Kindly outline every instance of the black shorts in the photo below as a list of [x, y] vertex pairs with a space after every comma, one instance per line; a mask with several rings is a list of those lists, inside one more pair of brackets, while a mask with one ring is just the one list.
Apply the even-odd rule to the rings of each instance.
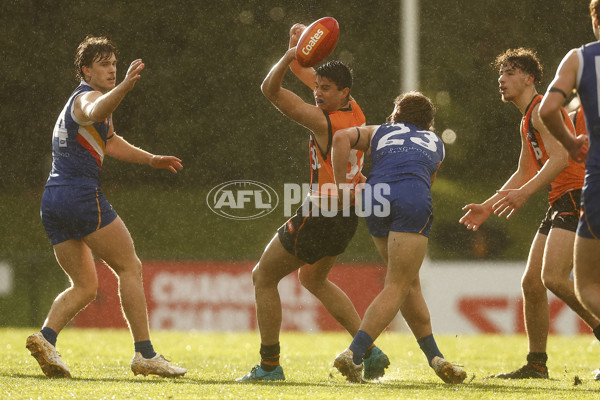
[[573, 190], [558, 198], [548, 210], [539, 227], [538, 232], [545, 235], [548, 235], [551, 228], [559, 228], [574, 232], [576, 232], [579, 220], [580, 212], [580, 202], [581, 190]]
[[291, 254], [311, 265], [326, 256], [336, 256], [343, 253], [350, 242], [357, 228], [358, 218], [353, 207], [340, 211], [334, 216], [324, 216], [320, 209], [308, 198], [291, 218], [278, 229], [278, 236], [284, 248]]

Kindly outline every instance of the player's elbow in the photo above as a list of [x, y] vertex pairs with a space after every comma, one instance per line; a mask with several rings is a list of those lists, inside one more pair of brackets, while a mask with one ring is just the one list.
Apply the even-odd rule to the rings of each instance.
[[557, 110], [548, 103], [543, 101], [538, 110], [538, 113], [540, 118], [544, 124], [547, 124], [548, 122], [552, 117], [552, 116]]
[[261, 87], [261, 91], [265, 97], [269, 99], [269, 100], [273, 100], [275, 96], [276, 91], [272, 86], [268, 78], [267, 78], [262, 82]]
[[89, 120], [96, 123], [97, 122], [101, 122], [105, 120], [106, 118], [110, 116], [110, 113], [103, 112], [97, 107], [93, 107], [93, 106], [83, 110]]
[[345, 146], [349, 147], [349, 141], [348, 137], [345, 133], [344, 131], [338, 131], [333, 137], [332, 146], [336, 148], [341, 148], [339, 147]]

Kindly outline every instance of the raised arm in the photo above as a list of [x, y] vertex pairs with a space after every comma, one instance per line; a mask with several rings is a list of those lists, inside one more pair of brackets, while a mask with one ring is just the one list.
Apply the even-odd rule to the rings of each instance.
[[134, 87], [136, 82], [141, 78], [140, 73], [145, 68], [145, 65], [140, 58], [132, 62], [123, 81], [118, 85], [108, 92], [104, 94], [98, 91], [94, 91], [88, 92], [76, 98], [73, 111], [77, 119], [81, 122], [99, 122], [104, 120], [111, 115], [129, 91]]
[[[289, 66], [293, 73], [306, 85], [312, 90], [314, 91], [316, 86], [316, 73], [313, 67], [302, 67], [295, 58], [291, 62]], [[290, 33], [289, 48], [295, 48], [302, 34], [306, 28], [304, 24], [297, 23], [290, 28]]]
[[288, 67], [295, 58], [295, 47], [287, 50], [283, 57], [272, 68], [264, 80], [261, 86], [261, 91], [277, 109], [290, 118], [314, 132], [319, 137], [327, 134], [327, 120], [321, 110], [317, 107], [304, 102], [301, 98], [294, 93], [282, 87], [282, 82]]
[[564, 147], [568, 152], [572, 159], [578, 162], [585, 162], [587, 158], [587, 138], [584, 134], [576, 137], [569, 131], [561, 113], [561, 107], [566, 99], [567, 95], [575, 89], [579, 64], [579, 58], [576, 50], [571, 50], [563, 59], [560, 64], [554, 79], [550, 84], [548, 90], [545, 94], [539, 109], [539, 116], [550, 132]]

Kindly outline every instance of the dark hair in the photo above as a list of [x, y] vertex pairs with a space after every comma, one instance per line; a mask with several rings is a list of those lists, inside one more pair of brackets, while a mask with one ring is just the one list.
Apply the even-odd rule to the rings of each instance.
[[76, 76], [78, 80], [85, 80], [85, 77], [82, 71], [82, 66], [91, 66], [94, 61], [99, 60], [108, 59], [113, 54], [118, 55], [118, 48], [113, 42], [105, 37], [96, 37], [89, 35], [78, 45], [75, 57]]
[[317, 76], [324, 77], [336, 84], [338, 90], [342, 90], [346, 88], [352, 89], [353, 77], [352, 69], [344, 63], [340, 61], [334, 60], [335, 61], [330, 61], [318, 67], [316, 71]]
[[509, 49], [497, 56], [493, 65], [496, 70], [499, 70], [503, 67], [514, 67], [519, 69], [528, 74], [532, 75], [534, 78], [534, 83], [539, 83], [543, 76], [543, 68], [535, 52], [529, 49], [521, 48], [523, 47], [515, 49]]
[[591, 0], [590, 3], [589, 7], [590, 9], [590, 15], [593, 17], [600, 18], [600, 1], [598, 0]]
[[386, 122], [404, 122], [412, 124], [422, 129], [429, 130], [433, 128], [433, 125], [436, 108], [428, 97], [419, 92], [411, 91], [398, 96], [394, 101], [395, 106], [394, 110], [387, 119]]

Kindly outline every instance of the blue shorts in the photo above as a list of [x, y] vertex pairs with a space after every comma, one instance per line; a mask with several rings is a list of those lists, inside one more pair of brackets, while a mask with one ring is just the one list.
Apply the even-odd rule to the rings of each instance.
[[586, 175], [586, 180], [581, 197], [581, 214], [577, 230], [577, 235], [585, 238], [594, 239], [600, 239], [600, 180], [597, 178], [595, 182]]
[[429, 187], [420, 180], [406, 180], [389, 184], [389, 194], [382, 195], [376, 185], [372, 185], [370, 190], [365, 190], [363, 197], [363, 209], [367, 226], [372, 236], [379, 237], [387, 237], [390, 231], [398, 232], [419, 233], [428, 238], [433, 220], [433, 206]]
[[52, 245], [60, 243], [70, 239], [80, 239], [109, 224], [115, 220], [118, 215], [110, 204], [104, 197], [100, 189], [96, 187], [64, 186], [51, 186], [45, 188], [42, 200], [40, 213], [44, 227]]

